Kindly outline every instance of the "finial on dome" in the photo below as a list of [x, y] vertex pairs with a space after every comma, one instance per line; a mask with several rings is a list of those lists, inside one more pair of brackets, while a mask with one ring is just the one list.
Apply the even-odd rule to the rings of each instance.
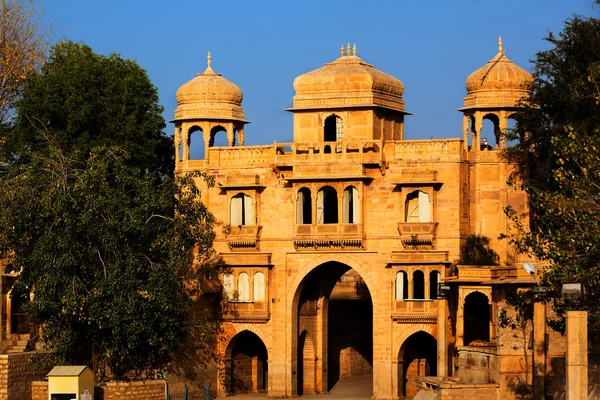
[[207, 57], [207, 67], [205, 71], [201, 74], [196, 74], [199, 75], [206, 74], [213, 75], [217, 74], [213, 71], [211, 67], [212, 61], [212, 57], [210, 52], [209, 50]]
[[342, 44], [341, 46], [340, 53], [342, 57], [345, 55], [344, 52], [344, 45]]
[[499, 53], [503, 51], [503, 47], [502, 38], [503, 37], [499, 36], [498, 43], [498, 51]]
[[347, 47], [347, 56], [350, 56], [351, 54], [351, 49], [350, 42], [348, 42]]
[[354, 44], [353, 49], [353, 56], [357, 56], [357, 48], [356, 44]]

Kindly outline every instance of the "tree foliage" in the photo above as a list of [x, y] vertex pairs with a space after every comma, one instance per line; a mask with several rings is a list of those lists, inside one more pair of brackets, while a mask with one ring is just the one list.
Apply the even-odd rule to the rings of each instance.
[[197, 183], [208, 177], [201, 175], [172, 178], [172, 142], [161, 130], [164, 124], [154, 87], [142, 69], [132, 62], [114, 55], [107, 57], [96, 55], [87, 46], [65, 42], [54, 47], [50, 61], [39, 75], [27, 78], [13, 129], [7, 131], [0, 184], [0, 248], [10, 249], [10, 270], [19, 272], [12, 294], [29, 300], [26, 310], [42, 328], [42, 342], [48, 353], [41, 353], [38, 362], [92, 365], [101, 375], [120, 377], [129, 371], [164, 367], [194, 327], [194, 334], [209, 340], [212, 327], [195, 324], [191, 317], [191, 301], [184, 277], [191, 280], [190, 267], [199, 258], [208, 256], [214, 236], [212, 216], [201, 201]]
[[513, 345], [513, 351], [521, 350], [523, 355], [525, 377], [525, 381], [517, 381], [512, 383], [513, 389], [519, 394], [529, 393], [531, 388], [530, 383], [530, 361], [528, 352], [530, 335], [533, 329], [534, 297], [532, 291], [514, 290], [509, 289], [505, 299], [509, 308], [501, 308], [498, 318], [498, 325], [504, 329], [510, 329], [513, 338], [517, 344]]
[[23, 83], [28, 74], [38, 71], [45, 62], [50, 43], [53, 37], [52, 28], [44, 22], [44, 15], [42, 7], [33, 0], [0, 0], [0, 27], [1, 31], [0, 44], [0, 124], [6, 122], [12, 114], [14, 102], [19, 98]]
[[105, 56], [96, 54], [86, 45], [63, 41], [52, 47], [49, 60], [39, 74], [30, 75], [23, 85], [22, 98], [16, 103], [17, 114], [14, 128], [6, 140], [4, 148], [13, 161], [27, 162], [28, 152], [47, 152], [47, 143], [39, 140], [39, 129], [51, 131], [61, 149], [72, 158], [85, 159], [93, 147], [117, 145], [129, 154], [129, 162], [133, 165], [142, 165], [151, 172], [166, 175], [172, 174], [174, 167], [174, 154], [172, 141], [163, 134], [165, 123], [162, 114], [163, 109], [158, 103], [158, 92], [147, 76], [146, 72], [133, 61], [124, 59], [116, 54]]
[[[509, 208], [506, 213], [517, 223], [521, 232], [513, 241], [521, 252], [529, 253], [550, 262], [551, 267], [543, 276], [545, 282], [560, 292], [560, 285], [565, 282], [582, 282], [588, 292], [583, 304], [590, 312], [590, 327], [592, 332], [600, 332], [600, 233], [600, 87], [600, 19], [574, 17], [566, 21], [564, 29], [558, 36], [550, 33], [546, 39], [552, 47], [548, 50], [537, 53], [534, 63], [534, 87], [530, 105], [516, 115], [517, 124], [515, 134], [525, 138], [523, 148], [528, 150], [509, 153], [509, 158], [518, 164], [518, 184], [529, 194], [530, 208], [530, 227], [522, 226], [516, 213]], [[568, 308], [560, 307], [557, 311], [562, 312]]]
[[466, 265], [484, 265], [488, 266], [493, 265], [498, 265], [499, 260], [499, 256], [494, 250], [489, 248], [489, 238], [483, 235], [479, 235], [471, 234], [467, 239], [465, 243], [461, 248], [461, 256], [459, 264]]

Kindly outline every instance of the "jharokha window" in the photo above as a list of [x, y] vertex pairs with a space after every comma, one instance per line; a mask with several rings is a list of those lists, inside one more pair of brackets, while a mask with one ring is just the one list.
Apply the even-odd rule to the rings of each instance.
[[250, 225], [254, 225], [254, 211], [251, 197], [243, 193], [239, 193], [231, 198], [230, 207], [230, 225], [235, 226]]
[[[266, 297], [266, 281], [265, 274], [258, 272], [254, 273], [252, 279], [249, 274], [245, 272], [242, 272], [237, 275], [237, 280], [233, 273], [227, 273], [223, 275], [223, 297], [225, 301], [234, 301], [246, 302], [250, 301], [257, 302], [264, 302]], [[252, 291], [250, 286], [252, 280]]]
[[358, 192], [357, 188], [353, 186], [349, 186], [344, 190], [343, 197], [343, 223], [348, 224], [357, 224], [360, 220], [360, 204], [358, 196]]
[[317, 196], [317, 224], [338, 224], [338, 198], [336, 190], [329, 186], [325, 186], [318, 191]]
[[296, 202], [296, 224], [312, 224], [312, 202], [311, 193], [308, 188], [301, 188], [298, 192]]
[[432, 218], [432, 208], [429, 196], [427, 193], [420, 191], [415, 191], [408, 194], [406, 199], [405, 210], [406, 222], [413, 223], [424, 223], [431, 222]]

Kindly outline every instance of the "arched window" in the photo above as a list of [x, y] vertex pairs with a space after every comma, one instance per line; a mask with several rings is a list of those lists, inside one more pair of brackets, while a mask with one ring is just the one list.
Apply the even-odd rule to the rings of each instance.
[[312, 204], [311, 193], [308, 188], [301, 188], [298, 192], [296, 202], [296, 224], [312, 224]]
[[420, 191], [415, 191], [407, 195], [405, 209], [406, 222], [421, 223], [431, 222], [432, 208], [428, 193]]
[[227, 132], [225, 128], [221, 126], [216, 126], [211, 129], [210, 134], [209, 143], [209, 147], [225, 147], [229, 145], [227, 138]]
[[478, 340], [488, 342], [490, 338], [489, 323], [490, 325], [490, 306], [487, 296], [479, 292], [473, 292], [466, 296], [464, 306], [464, 344], [468, 345], [472, 342]]
[[348, 223], [355, 224], [360, 222], [360, 204], [358, 196], [358, 190], [353, 186], [349, 186], [344, 190], [343, 197], [343, 223]]
[[[197, 126], [192, 126], [188, 131], [188, 140], [187, 144], [188, 148], [188, 156], [190, 160], [200, 160], [205, 158], [205, 151], [204, 134], [201, 128]], [[183, 160], [183, 149], [182, 154], [180, 159]]]
[[230, 209], [230, 225], [234, 226], [249, 225], [254, 225], [254, 211], [251, 197], [243, 193], [239, 193], [231, 198]]
[[339, 116], [335, 115], [330, 115], [325, 119], [324, 126], [324, 142], [339, 142], [343, 140], [343, 127], [342, 120]]
[[249, 301], [250, 299], [249, 282], [249, 278], [247, 273], [244, 272], [239, 274], [238, 279], [238, 300], [241, 301]]
[[253, 299], [255, 302], [258, 301], [264, 301], [265, 299], [265, 277], [263, 273], [259, 272], [257, 272], [254, 276], [254, 288]]
[[406, 271], [398, 271], [396, 275], [396, 300], [403, 300], [408, 298], [408, 277]]
[[415, 299], [424, 299], [425, 290], [425, 286], [424, 273], [421, 271], [414, 271], [413, 276], [413, 294], [412, 298]]
[[233, 299], [234, 295], [234, 278], [232, 274], [228, 273], [229, 274], [224, 274], [223, 279], [223, 296], [225, 300], [229, 300]]
[[437, 299], [438, 297], [438, 285], [441, 279], [441, 275], [439, 271], [431, 271], [430, 274], [429, 288], [430, 294], [430, 299]]
[[336, 190], [329, 186], [327, 186], [320, 189], [317, 195], [317, 224], [338, 224], [338, 205], [337, 194]]

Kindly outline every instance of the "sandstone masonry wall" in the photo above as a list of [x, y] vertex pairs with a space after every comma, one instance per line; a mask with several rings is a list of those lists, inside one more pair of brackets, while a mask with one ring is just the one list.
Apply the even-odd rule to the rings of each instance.
[[29, 357], [33, 354], [29, 352], [27, 353], [4, 354], [0, 355], [0, 400], [29, 400], [31, 397], [31, 382], [35, 380], [39, 379], [45, 375], [45, 371], [36, 371], [32, 363], [29, 362]]
[[166, 398], [165, 385], [165, 380], [145, 380], [147, 381], [125, 382], [109, 382], [104, 386], [97, 386], [95, 392], [95, 400], [137, 400], [141, 399], [148, 400], [163, 400]]
[[48, 382], [46, 381], [33, 381], [31, 384], [31, 400], [47, 400], [48, 398]]

